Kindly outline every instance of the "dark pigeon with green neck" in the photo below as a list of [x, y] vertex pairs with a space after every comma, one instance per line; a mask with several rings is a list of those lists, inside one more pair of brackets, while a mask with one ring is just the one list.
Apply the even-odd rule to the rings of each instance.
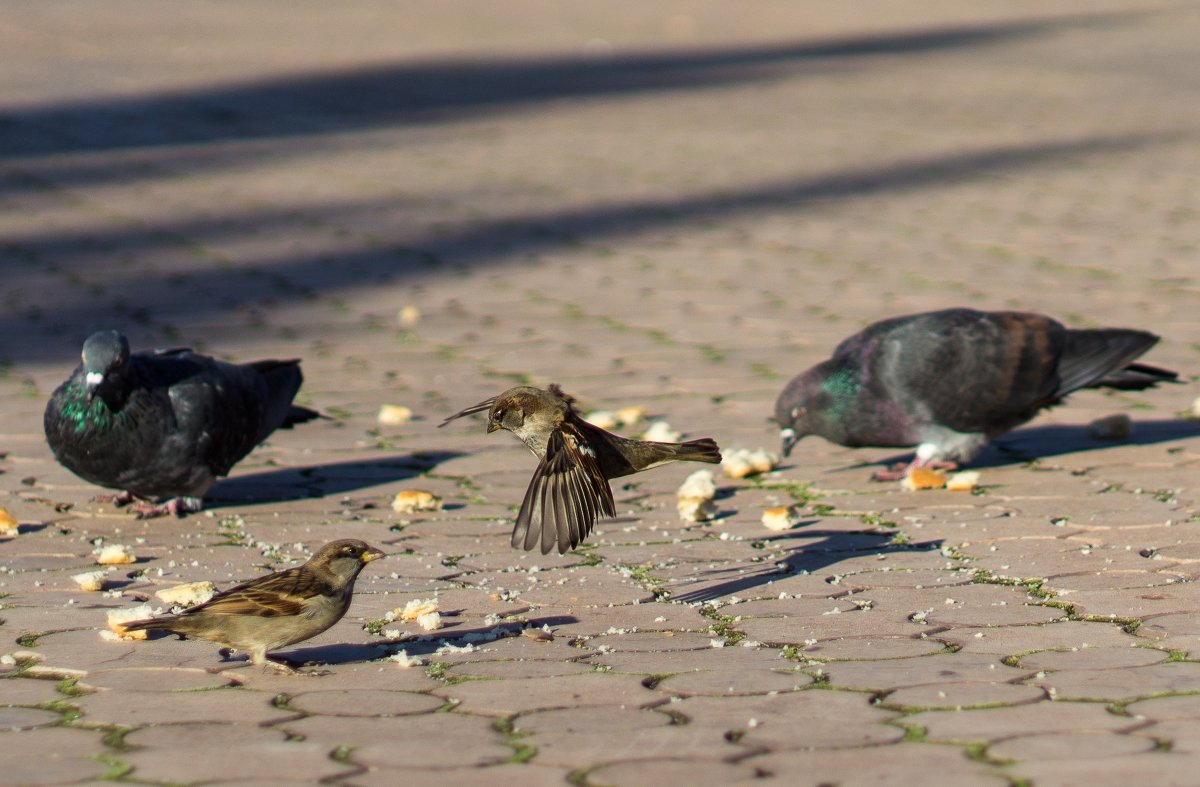
[[84, 342], [81, 364], [51, 396], [43, 416], [47, 440], [57, 460], [82, 479], [122, 492], [111, 499], [122, 505], [138, 498], [151, 501], [171, 497], [164, 505], [139, 504], [135, 509], [143, 517], [199, 510], [203, 497], [217, 478], [227, 475], [233, 466], [275, 430], [318, 417], [318, 412], [291, 404], [303, 380], [298, 360], [267, 360], [244, 364], [230, 364], [184, 349], [131, 354], [126, 337], [115, 331], [100, 331]]
[[[1177, 378], [1174, 372], [1133, 362], [1159, 340], [1152, 332], [1128, 329], [1069, 329], [1045, 315], [1014, 312], [988, 312], [956, 308], [878, 321], [840, 343], [831, 357], [792, 379], [777, 399], [775, 418], [781, 428], [782, 450], [786, 456], [799, 439], [812, 433], [844, 446], [917, 447], [913, 466], [950, 466], [970, 461], [994, 438], [1026, 422], [1073, 391], [1089, 387], [1140, 389]], [[878, 473], [877, 478], [895, 477], [897, 473]]]

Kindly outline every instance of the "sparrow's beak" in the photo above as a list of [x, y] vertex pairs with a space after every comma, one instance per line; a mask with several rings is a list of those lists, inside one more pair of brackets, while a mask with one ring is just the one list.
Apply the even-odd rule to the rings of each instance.
[[89, 372], [85, 374], [84, 382], [88, 400], [91, 401], [95, 395], [96, 391], [104, 379], [103, 373], [97, 372]]
[[799, 439], [794, 429], [790, 428], [785, 428], [780, 430], [781, 446], [781, 450], [784, 457], [788, 457], [792, 449]]
[[494, 432], [501, 428], [497, 422], [490, 420], [485, 431], [489, 434]]
[[363, 553], [360, 559], [363, 564], [365, 564], [377, 559], [385, 557], [385, 553], [378, 550], [372, 549]]

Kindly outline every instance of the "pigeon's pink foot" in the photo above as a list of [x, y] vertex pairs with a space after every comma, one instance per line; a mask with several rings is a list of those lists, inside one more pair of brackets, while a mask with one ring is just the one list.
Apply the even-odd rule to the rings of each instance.
[[202, 503], [201, 498], [189, 497], [176, 497], [162, 504], [140, 503], [130, 509], [136, 514], [138, 519], [147, 519], [165, 516], [183, 517], [187, 514], [201, 511]]
[[887, 470], [873, 472], [871, 479], [875, 481], [901, 481], [915, 468], [923, 468], [935, 471], [956, 471], [959, 467], [959, 463], [952, 461], [938, 461], [922, 462], [918, 459], [910, 463], [901, 463], [890, 466]]
[[137, 500], [137, 497], [128, 491], [121, 491], [114, 494], [105, 494], [97, 495], [92, 498], [93, 502], [106, 503], [110, 503], [117, 507], [123, 507]]

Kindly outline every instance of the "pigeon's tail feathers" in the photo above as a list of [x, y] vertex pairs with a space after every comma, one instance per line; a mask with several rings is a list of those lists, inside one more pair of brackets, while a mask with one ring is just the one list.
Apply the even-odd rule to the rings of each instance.
[[1060, 382], [1054, 396], [1061, 397], [1073, 391], [1083, 388], [1104, 385], [1107, 378], [1119, 379], [1134, 360], [1151, 348], [1158, 340], [1157, 336], [1149, 332], [1127, 329], [1074, 329], [1067, 332], [1065, 345], [1057, 367]]
[[711, 438], [702, 438], [681, 443], [675, 445], [676, 452], [675, 459], [679, 461], [693, 461], [717, 464], [721, 463], [722, 457], [717, 443]]
[[1142, 390], [1163, 382], [1178, 383], [1178, 373], [1147, 364], [1133, 363], [1122, 369], [1108, 375], [1094, 383], [1095, 387], [1106, 387], [1124, 390]]
[[[290, 360], [263, 360], [248, 364], [262, 379], [267, 385], [266, 407], [263, 420], [263, 437], [275, 429], [314, 418], [315, 412], [291, 404], [303, 381], [299, 358]], [[304, 417], [304, 413], [314, 413], [312, 416]]]

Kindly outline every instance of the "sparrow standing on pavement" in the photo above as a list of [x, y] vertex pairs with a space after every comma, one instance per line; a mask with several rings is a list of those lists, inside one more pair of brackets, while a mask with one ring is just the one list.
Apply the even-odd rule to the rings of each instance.
[[608, 480], [676, 461], [722, 462], [717, 442], [708, 437], [678, 444], [632, 440], [608, 432], [585, 421], [574, 408], [574, 398], [564, 393], [558, 385], [551, 384], [547, 390], [521, 385], [448, 417], [440, 426], [467, 415], [488, 410], [488, 434], [502, 428], [513, 432], [540, 460], [522, 503], [511, 538], [512, 547], [531, 550], [539, 543], [543, 555], [556, 546], [560, 554], [578, 545], [590, 532], [598, 515], [615, 516], [615, 504]]
[[367, 563], [384, 556], [383, 552], [357, 539], [341, 539], [326, 544], [304, 564], [254, 579], [218, 594], [206, 602], [174, 615], [132, 622], [124, 625], [125, 631], [164, 630], [181, 636], [208, 640], [233, 649], [247, 651], [254, 665], [268, 664], [287, 671], [285, 666], [267, 659], [267, 652], [311, 639], [337, 623], [349, 609], [356, 578]]
[[203, 496], [218, 477], [227, 475], [233, 466], [275, 430], [319, 417], [318, 412], [291, 404], [303, 381], [298, 360], [266, 360], [245, 364], [228, 364], [184, 348], [131, 354], [127, 338], [115, 330], [94, 332], [83, 344], [81, 363], [53, 393], [44, 412], [44, 430], [51, 450], [62, 465], [89, 482], [122, 491], [109, 499], [121, 506], [137, 499], [172, 498], [164, 504], [138, 503], [133, 509], [142, 518], [200, 510]]
[[[785, 457], [800, 438], [813, 433], [844, 446], [917, 447], [911, 467], [952, 466], [973, 459], [989, 441], [1023, 423], [1077, 389], [1101, 386], [1137, 390], [1177, 378], [1175, 372], [1133, 362], [1159, 340], [1153, 333], [1129, 329], [1069, 329], [1045, 315], [1015, 312], [988, 312], [956, 308], [878, 321], [840, 343], [830, 358], [792, 379], [777, 399], [775, 419], [781, 427], [782, 450]], [[903, 476], [902, 471], [875, 474], [880, 480]]]

